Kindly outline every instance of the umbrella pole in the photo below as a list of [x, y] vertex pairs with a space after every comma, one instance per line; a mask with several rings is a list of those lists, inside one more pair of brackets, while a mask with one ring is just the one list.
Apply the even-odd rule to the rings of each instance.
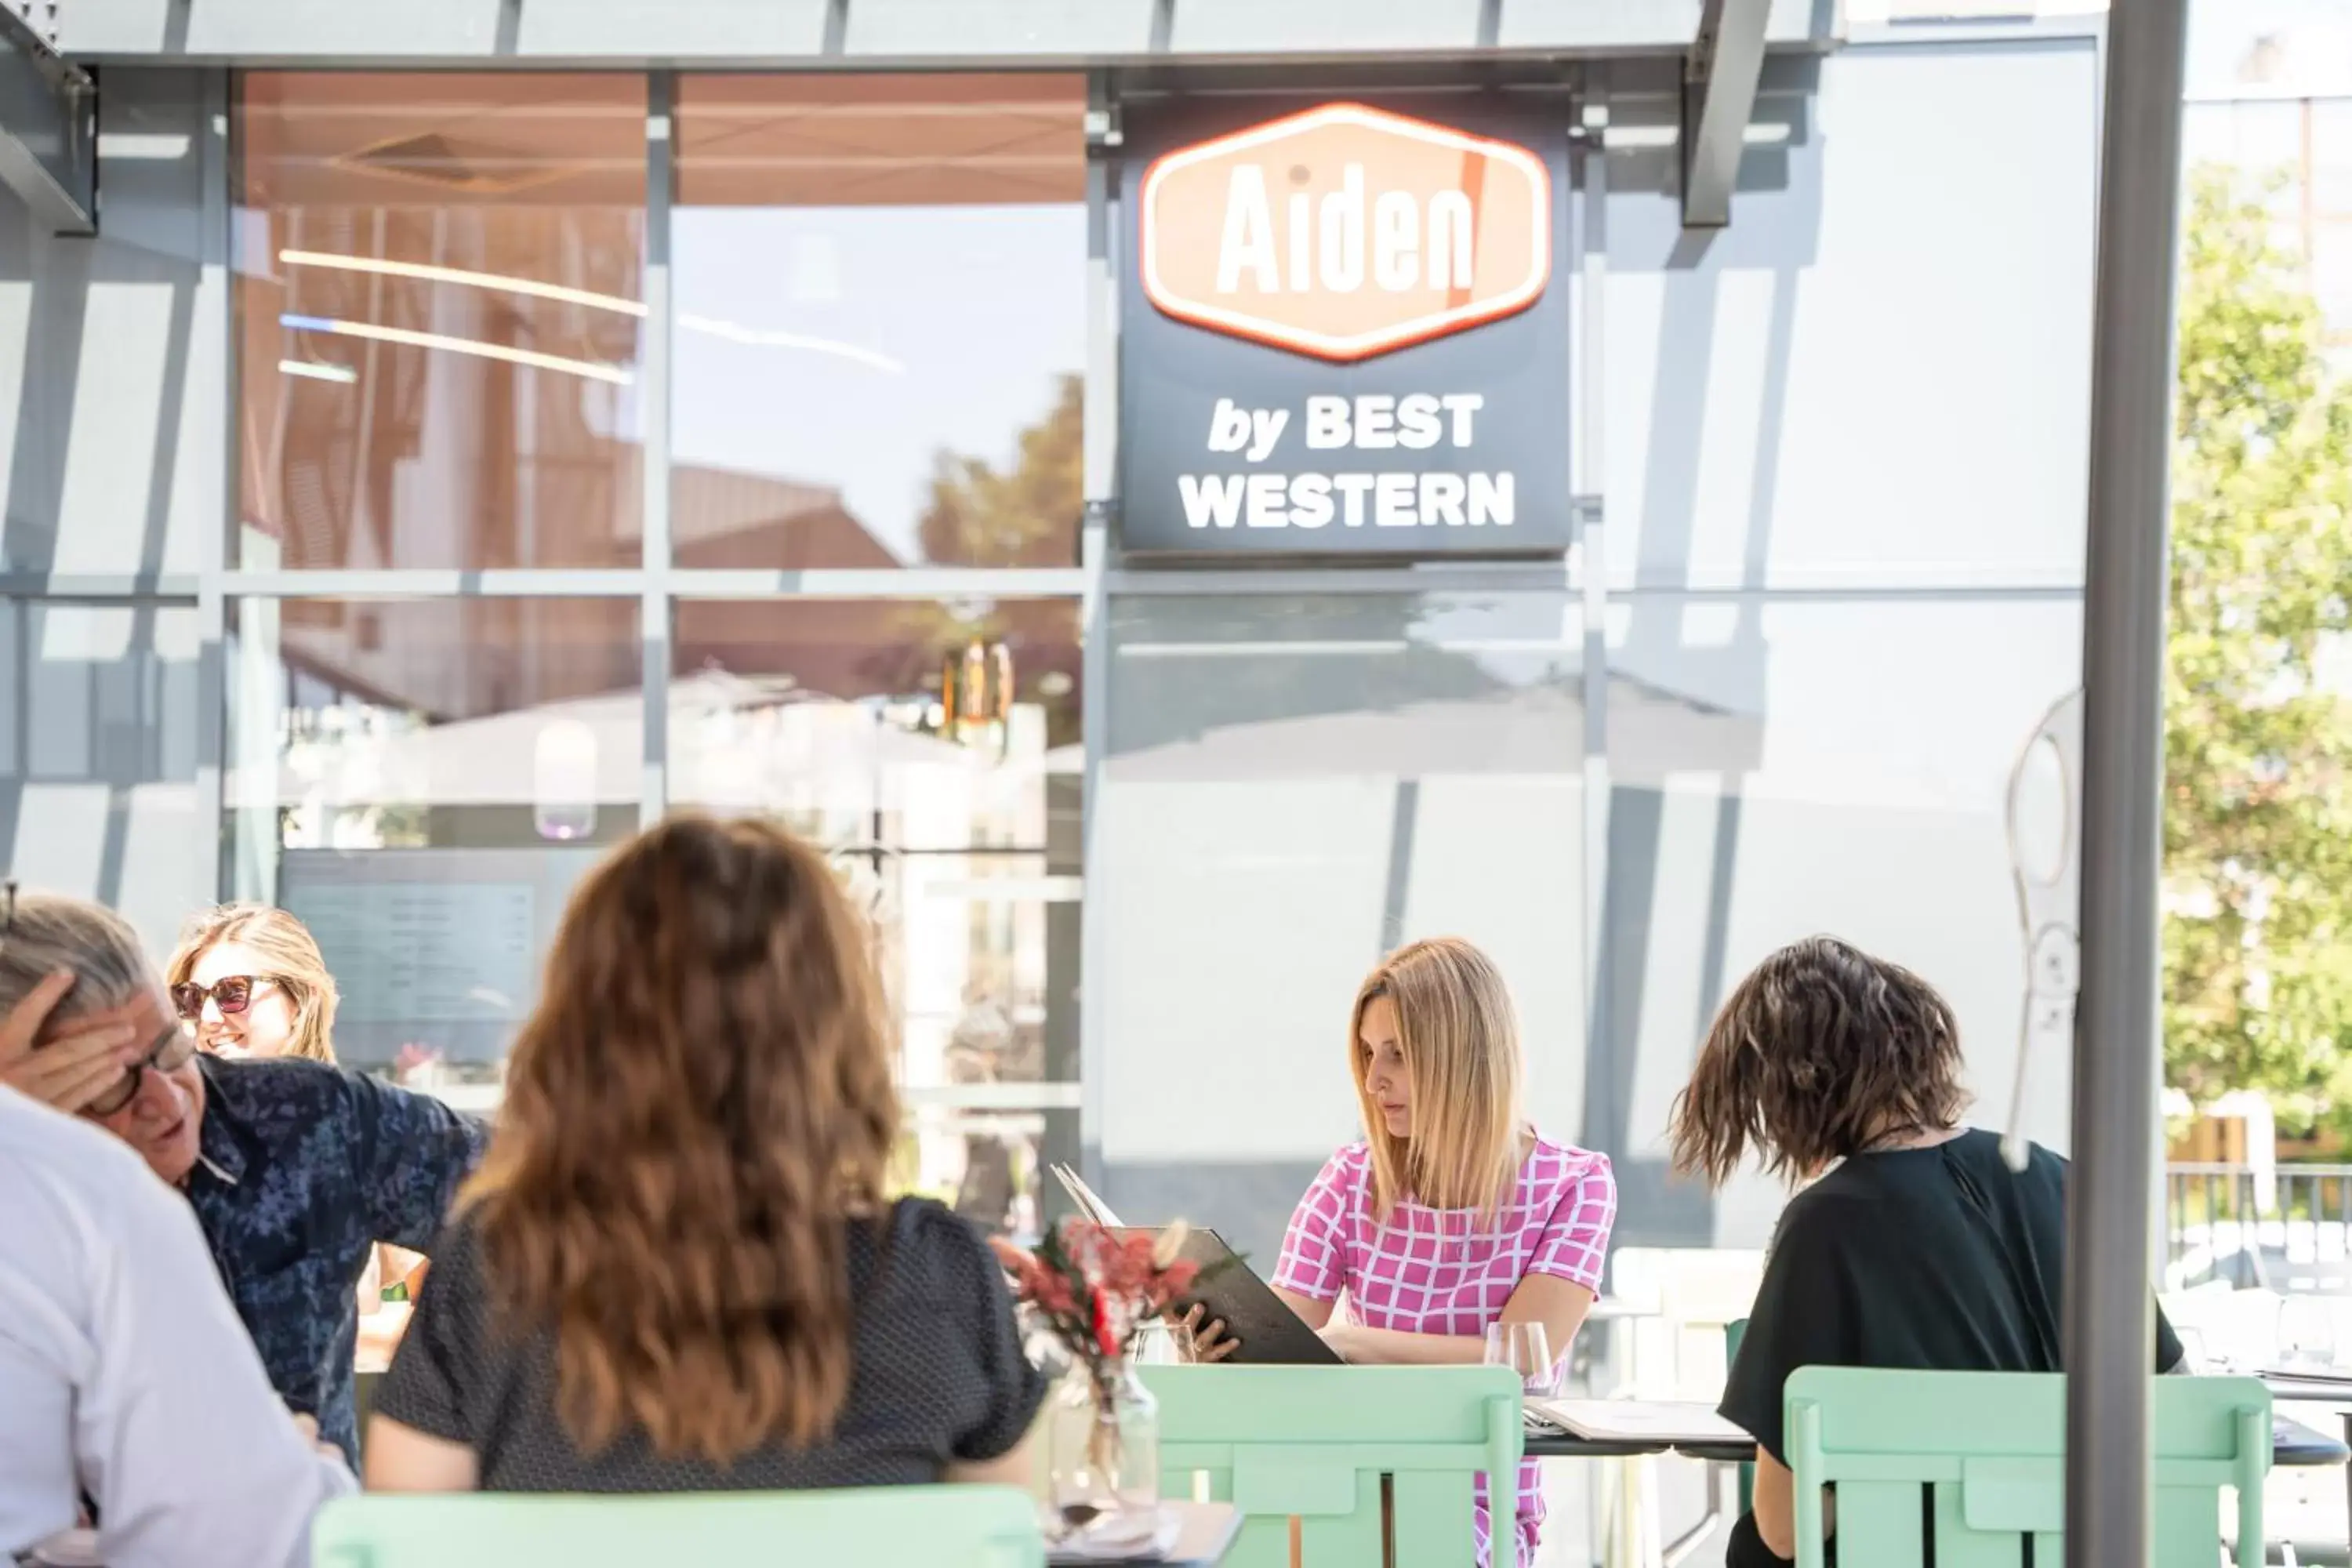
[[2073, 1072], [2073, 1173], [2067, 1215], [2063, 1346], [2067, 1373], [2065, 1558], [2069, 1568], [2124, 1568], [2151, 1561], [2150, 1374], [2153, 1370], [2151, 1217], [2159, 1090], [2158, 920], [2168, 471], [2172, 437], [2173, 333], [2186, 0], [2116, 0], [2108, 13], [2096, 278], [2084, 642], [2085, 710], [2082, 822], [2082, 977]]

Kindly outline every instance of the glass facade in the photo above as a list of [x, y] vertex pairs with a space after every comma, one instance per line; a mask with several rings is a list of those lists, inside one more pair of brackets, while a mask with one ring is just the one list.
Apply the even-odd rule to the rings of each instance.
[[679, 565], [884, 569], [909, 565], [1066, 567], [1077, 564], [1086, 324], [1085, 79], [1075, 76], [681, 77], [677, 83], [677, 204], [671, 227], [675, 313], [673, 553]]
[[[232, 123], [237, 523], [224, 547], [220, 893], [282, 904], [311, 926], [344, 993], [336, 1045], [346, 1061], [492, 1108], [506, 1052], [571, 888], [605, 847], [673, 808], [770, 816], [820, 841], [877, 920], [909, 1113], [899, 1178], [995, 1225], [1034, 1225], [1045, 1162], [1077, 1160], [1085, 757], [1080, 573], [1087, 257], [1082, 77], [856, 78], [251, 73], [236, 79]], [[213, 888], [157, 895], [156, 935]]]
[[168, 944], [184, 913], [212, 892], [184, 847], [203, 838], [194, 783], [200, 748], [199, 616], [194, 604], [148, 600], [110, 603], [0, 600], [0, 704], [9, 718], [0, 728], [0, 841], [15, 847], [8, 873], [24, 883], [97, 900], [123, 911], [150, 944]]
[[646, 87], [642, 78], [552, 75], [430, 76], [371, 74], [255, 74], [241, 79], [237, 106], [236, 306], [238, 313], [240, 510], [234, 564], [299, 569], [633, 566], [642, 533], [641, 375], [646, 220]]
[[[1553, 286], [1568, 293], [1577, 547], [1565, 561], [1167, 566], [1121, 553], [1117, 430], [1124, 243], [1118, 100], [1168, 85], [1109, 73], [111, 70], [99, 104], [107, 221], [95, 241], [1, 228], [0, 350], [22, 332], [24, 373], [0, 566], [0, 818], [17, 877], [112, 901], [162, 950], [189, 910], [224, 896], [278, 900], [314, 926], [343, 985], [342, 1054], [488, 1108], [568, 890], [605, 846], [677, 809], [770, 815], [820, 840], [879, 923], [908, 1114], [898, 1178], [995, 1225], [1031, 1226], [1057, 1203], [1045, 1164], [1067, 1160], [1129, 1217], [1202, 1216], [1263, 1258], [1316, 1167], [1355, 1130], [1342, 1039], [1348, 997], [1387, 946], [1451, 931], [1494, 952], [1522, 1010], [1535, 1121], [1617, 1162], [1620, 1245], [1755, 1245], [1782, 1201], [1769, 1181], [1705, 1197], [1664, 1176], [1662, 1122], [1705, 1019], [1737, 976], [1780, 941], [1832, 929], [1927, 973], [1955, 999], [1989, 1116], [2006, 1110], [2023, 962], [2000, 825], [2005, 773], [2032, 721], [2076, 681], [2087, 374], [2046, 345], [2088, 339], [2097, 63], [2088, 38], [2021, 50], [1857, 47], [1768, 70], [1737, 222], [1705, 246], [1684, 233], [1671, 169], [1681, 81], [1670, 60], [1610, 63], [1608, 137], [1570, 162]], [[2032, 1079], [2027, 1126], [2063, 1146], [2066, 1083], [2059, 1067]], [[2319, 155], [2306, 181], [2315, 216], [2334, 198]], [[1886, 354], [1891, 311], [1917, 352]], [[1982, 122], [2000, 156], [1948, 132]]]

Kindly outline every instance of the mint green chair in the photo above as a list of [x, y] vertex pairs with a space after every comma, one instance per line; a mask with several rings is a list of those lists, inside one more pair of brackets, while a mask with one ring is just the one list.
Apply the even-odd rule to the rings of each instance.
[[[1790, 1374], [1784, 1390], [1785, 1435], [1793, 1475], [1798, 1568], [1822, 1568], [1822, 1484], [1836, 1485], [1834, 1531], [1841, 1562], [1879, 1568], [1916, 1568], [1929, 1560], [1922, 1534], [1932, 1527], [1936, 1568], [2013, 1568], [2021, 1560], [2021, 1536], [2032, 1536], [2035, 1564], [2063, 1563], [2065, 1379], [2060, 1374], [1950, 1373], [1806, 1366]], [[2171, 1376], [2151, 1379], [2155, 1499], [2152, 1568], [2213, 1568], [2221, 1554], [2219, 1489], [2237, 1488], [2237, 1564], [2248, 1568], [2263, 1564], [2263, 1485], [2272, 1459], [2271, 1398], [2259, 1379]]]
[[566, 1568], [645, 1568], [655, 1563], [715, 1568], [785, 1563], [856, 1564], [858, 1568], [1043, 1568], [1045, 1552], [1035, 1501], [1025, 1491], [996, 1487], [941, 1486], [851, 1490], [599, 1497], [502, 1494], [418, 1496], [373, 1495], [341, 1499], [321, 1510], [313, 1530], [313, 1568], [514, 1568], [520, 1564], [561, 1563]]
[[[1293, 1530], [1298, 1533], [1297, 1568], [1379, 1568], [1387, 1560], [1403, 1568], [1471, 1568], [1475, 1559], [1473, 1482], [1482, 1473], [1494, 1478], [1495, 1529], [1507, 1563], [1524, 1433], [1521, 1379], [1501, 1367], [1147, 1366], [1139, 1373], [1160, 1402], [1162, 1495], [1192, 1499], [1196, 1476], [1205, 1475], [1207, 1498], [1234, 1503], [1245, 1521], [1223, 1568], [1291, 1568]], [[1383, 1496], [1391, 1505], [1393, 1556], [1384, 1556]]]

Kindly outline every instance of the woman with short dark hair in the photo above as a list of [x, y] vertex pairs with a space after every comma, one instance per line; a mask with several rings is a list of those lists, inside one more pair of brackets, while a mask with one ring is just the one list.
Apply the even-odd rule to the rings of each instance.
[[[1829, 937], [1814, 937], [1775, 952], [1745, 978], [1718, 1014], [1671, 1119], [1675, 1165], [1720, 1188], [1752, 1150], [1767, 1170], [1804, 1186], [1784, 1209], [1720, 1409], [1759, 1441], [1753, 1510], [1735, 1527], [1727, 1568], [1766, 1568], [1794, 1557], [1792, 1489], [1782, 1428], [1782, 1384], [1801, 1365], [1839, 1365], [1958, 1371], [2059, 1372], [2065, 1161], [2034, 1145], [2022, 1172], [2009, 1169], [1997, 1135], [1961, 1125], [1968, 1101], [1956, 1019], [1943, 996], [1916, 973]], [[2175, 1368], [2182, 1349], [2159, 1313], [2157, 1365]]]

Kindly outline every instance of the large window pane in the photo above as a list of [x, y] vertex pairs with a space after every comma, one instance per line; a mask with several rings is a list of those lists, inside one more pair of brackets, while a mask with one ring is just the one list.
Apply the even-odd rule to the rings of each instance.
[[644, 724], [637, 609], [634, 600], [253, 600], [236, 605], [232, 624], [230, 756], [225, 780], [236, 893], [283, 904], [312, 926], [345, 997], [335, 1032], [338, 1052], [354, 1066], [400, 1068], [425, 1082], [494, 1084], [514, 1026], [533, 1004], [539, 963], [572, 886], [608, 844], [635, 829]]
[[198, 625], [194, 605], [153, 602], [95, 605], [6, 600], [0, 603], [0, 705], [9, 718], [0, 728], [0, 847], [6, 847], [8, 872], [26, 885], [95, 900], [121, 910], [159, 958], [205, 891], [209, 858], [194, 806], [198, 703]]
[[180, 70], [123, 70], [94, 100], [98, 185], [104, 191], [101, 231], [91, 238], [59, 237], [21, 200], [9, 200], [0, 221], [0, 360], [9, 391], [6, 510], [0, 530], [0, 562], [13, 574], [177, 574], [196, 571], [217, 521], [216, 440], [212, 424], [223, 389], [211, 329], [215, 303], [206, 209], [209, 197], [207, 73]]
[[1114, 1047], [1099, 1087], [1107, 1199], [1139, 1218], [1181, 1212], [1213, 1214], [1229, 1238], [1269, 1254], [1315, 1166], [1359, 1131], [1347, 1064], [1347, 1012], [1357, 984], [1381, 953], [1412, 937], [1458, 933], [1490, 951], [1511, 984], [1529, 1050], [1531, 1114], [1552, 1136], [1580, 1136], [1584, 1088], [1583, 871], [1585, 726], [1580, 616], [1565, 593], [1498, 595], [1149, 597], [1114, 603], [1108, 721], [1095, 820], [1097, 898], [1110, 900], [1105, 973], [1089, 988]]
[[1079, 383], [1085, 343], [1084, 81], [1077, 76], [686, 77], [678, 85], [678, 206], [673, 221], [675, 344], [673, 530], [676, 561], [691, 566], [882, 568], [910, 564], [1075, 565], [1081, 500]]
[[956, 1110], [919, 1104], [910, 1106], [890, 1177], [893, 1191], [936, 1198], [986, 1232], [1034, 1238], [1043, 1221], [1057, 1217], [1070, 1207], [1058, 1184], [1044, 1173], [1048, 1163], [1076, 1162], [1078, 1116], [1074, 1109]]
[[1002, 600], [951, 605], [908, 601], [686, 602], [674, 614], [677, 679], [668, 698], [671, 801], [679, 806], [772, 816], [824, 846], [880, 929], [885, 975], [899, 1015], [903, 1082], [920, 1091], [1064, 1080], [1076, 1077], [1081, 777], [1078, 606], [1070, 600]]
[[[2046, 709], [2075, 683], [2081, 647], [2081, 608], [2072, 602], [1957, 596], [1782, 600], [1755, 594], [1718, 600], [1662, 592], [1610, 606], [1609, 858], [1601, 952], [1612, 979], [1607, 1035], [1593, 1044], [1614, 1092], [1590, 1118], [1619, 1140], [1620, 1240], [1676, 1245], [1760, 1247], [1787, 1194], [1777, 1182], [1745, 1173], [1714, 1199], [1664, 1174], [1664, 1135], [1672, 1098], [1687, 1077], [1693, 1043], [1730, 986], [1775, 947], [1827, 931], [1916, 969], [1953, 1004], [1982, 1121], [2001, 1125], [2011, 1110], [2025, 958], [2003, 810], [2011, 768]], [[2062, 1148], [2067, 1141], [2068, 1064], [2063, 1054], [2035, 1058], [2027, 1085], [2026, 1135]]]
[[241, 363], [238, 563], [251, 568], [634, 566], [640, 553], [642, 487], [635, 384], [644, 321], [645, 88], [640, 76], [256, 73], [243, 77], [236, 120], [241, 153], [235, 244]]

